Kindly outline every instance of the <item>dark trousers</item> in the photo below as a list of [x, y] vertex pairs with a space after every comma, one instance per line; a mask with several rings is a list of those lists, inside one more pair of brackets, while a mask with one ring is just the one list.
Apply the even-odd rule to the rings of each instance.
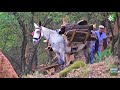
[[88, 64], [93, 64], [94, 62], [94, 52], [93, 51], [88, 53], [88, 57], [85, 59], [87, 59], [86, 62]]

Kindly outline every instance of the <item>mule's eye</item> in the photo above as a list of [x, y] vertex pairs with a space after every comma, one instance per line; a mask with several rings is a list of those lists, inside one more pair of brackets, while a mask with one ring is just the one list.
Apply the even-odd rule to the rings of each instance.
[[39, 31], [35, 32], [39, 34], [41, 32]]

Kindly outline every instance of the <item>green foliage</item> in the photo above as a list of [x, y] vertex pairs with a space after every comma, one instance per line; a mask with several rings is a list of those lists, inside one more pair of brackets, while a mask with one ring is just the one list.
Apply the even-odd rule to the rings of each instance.
[[111, 48], [113, 47], [109, 46], [108, 48], [103, 51], [101, 55], [103, 59], [104, 56], [111, 56], [112, 55]]
[[86, 64], [84, 62], [80, 61], [77, 61], [75, 62], [70, 66], [66, 68], [58, 74], [61, 76], [64, 76], [65, 75], [73, 69], [76, 69], [80, 67], [85, 67]]
[[[104, 59], [104, 57], [112, 56], [112, 51], [111, 53], [112, 48], [111, 50], [112, 46], [111, 45], [101, 53], [101, 59]], [[98, 55], [96, 53], [95, 57], [96, 57], [95, 61], [93, 62], [97, 62], [96, 58], [97, 60], [98, 59]]]
[[4, 51], [8, 51], [13, 45], [15, 46], [16, 45], [18, 40], [19, 40], [20, 34], [19, 28], [17, 24], [17, 22], [14, 17], [6, 12], [1, 12], [0, 15], [0, 24], [1, 22], [0, 27], [0, 49]]

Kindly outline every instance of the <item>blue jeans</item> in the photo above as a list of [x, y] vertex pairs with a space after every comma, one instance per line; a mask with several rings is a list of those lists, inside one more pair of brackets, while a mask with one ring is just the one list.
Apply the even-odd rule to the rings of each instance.
[[94, 52], [92, 51], [88, 54], [88, 58], [89, 64], [93, 64], [94, 60]]
[[100, 61], [101, 61], [101, 46], [99, 46], [98, 49], [97, 53], [98, 57], [97, 60]]
[[89, 44], [89, 48], [87, 54], [88, 52], [87, 63], [92, 64], [94, 63], [94, 53], [95, 47], [94, 42], [89, 42], [91, 43], [87, 43]]

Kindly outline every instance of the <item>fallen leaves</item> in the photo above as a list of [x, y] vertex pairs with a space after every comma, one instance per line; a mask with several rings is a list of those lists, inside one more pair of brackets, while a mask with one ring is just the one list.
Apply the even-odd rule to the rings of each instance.
[[[109, 71], [111, 67], [113, 67], [115, 62], [117, 61], [117, 57], [108, 56], [110, 57], [106, 57], [104, 61], [98, 63], [90, 64], [86, 65], [85, 67], [81, 67], [76, 69], [71, 70], [66, 76], [66, 77], [63, 78], [120, 78], [120, 71], [117, 72], [119, 73], [115, 76], [110, 75]], [[32, 75], [28, 75], [28, 78], [60, 78], [58, 73], [56, 73], [53, 75], [47, 75], [41, 74], [37, 72]]]

